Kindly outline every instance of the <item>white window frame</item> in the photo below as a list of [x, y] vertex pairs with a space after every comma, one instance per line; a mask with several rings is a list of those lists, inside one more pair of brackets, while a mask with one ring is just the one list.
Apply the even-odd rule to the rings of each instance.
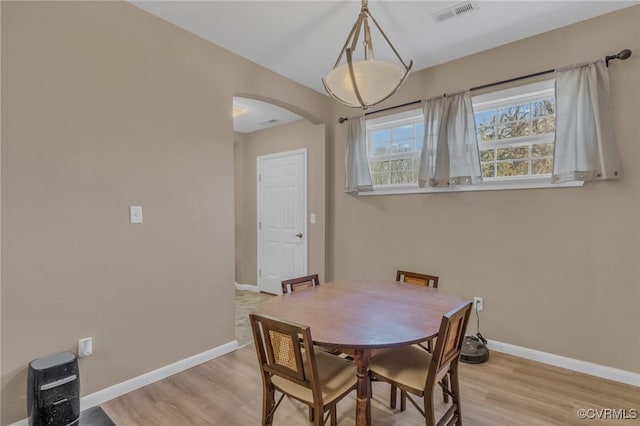
[[[381, 195], [477, 191], [552, 188], [579, 187], [585, 184], [581, 181], [574, 181], [557, 184], [551, 184], [551, 174], [484, 178], [482, 183], [470, 185], [459, 185], [448, 187], [428, 187], [420, 188], [417, 183], [400, 185], [395, 184], [381, 185], [374, 185], [374, 191], [366, 192], [359, 192], [359, 195], [370, 196]], [[532, 102], [547, 99], [553, 94], [554, 80], [552, 79], [480, 95], [472, 97], [475, 113], [516, 104], [520, 101]], [[409, 123], [408, 117], [412, 116], [415, 121], [416, 113], [422, 116], [422, 109], [385, 116], [367, 121], [367, 147], [370, 167], [372, 158], [370, 154], [369, 137], [369, 131]], [[483, 142], [484, 148], [489, 144], [493, 147], [521, 145], [528, 145], [553, 141], [554, 135], [548, 134], [514, 138], [503, 141]], [[379, 161], [385, 161], [390, 159], [407, 158], [405, 153], [398, 153], [375, 157]], [[412, 156], [420, 157], [420, 152], [414, 152]], [[529, 150], [529, 165], [531, 164], [531, 154]], [[533, 121], [533, 110], [529, 120]], [[405, 154], [405, 156], [395, 157], [399, 154]]]
[[[374, 131], [410, 125], [422, 124], [423, 120], [422, 109], [414, 109], [396, 114], [367, 120], [366, 127], [367, 153], [370, 170], [373, 180], [373, 170], [371, 170], [372, 163], [397, 160], [407, 160], [412, 161], [420, 158], [421, 151], [400, 152], [380, 155], [371, 155], [370, 134]], [[395, 190], [406, 187], [412, 187], [415, 185], [409, 184], [386, 184], [382, 185], [374, 185], [374, 190]]]
[[[474, 113], [480, 113], [515, 105], [526, 102], [531, 104], [535, 102], [555, 97], [554, 88], [554, 80], [547, 80], [541, 82], [530, 84], [477, 96], [472, 98]], [[494, 149], [505, 147], [530, 146], [537, 143], [554, 143], [555, 133], [539, 135], [532, 135], [488, 142], [478, 142], [479, 148]], [[483, 177], [483, 183], [516, 182], [534, 182], [540, 180], [550, 180], [552, 173], [535, 175], [530, 175], [532, 158], [530, 149], [527, 159], [530, 174], [523, 176]], [[496, 151], [493, 163], [496, 173], [498, 163], [507, 162], [512, 160], [498, 160]], [[535, 118], [531, 110], [528, 122], [532, 129]]]

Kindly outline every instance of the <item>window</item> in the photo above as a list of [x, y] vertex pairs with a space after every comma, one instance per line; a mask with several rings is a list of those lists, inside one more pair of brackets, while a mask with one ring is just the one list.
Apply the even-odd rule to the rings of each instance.
[[554, 145], [555, 119], [555, 104], [553, 80], [551, 80], [474, 97], [473, 101], [477, 135], [483, 178], [489, 181], [493, 180], [516, 179], [536, 177], [548, 177], [552, 174]]
[[422, 111], [418, 109], [402, 113], [370, 120], [367, 120], [367, 148], [372, 180], [375, 187], [389, 187], [412, 184], [417, 186], [418, 166], [423, 143], [424, 127]]
[[419, 162], [423, 144], [424, 128], [422, 108], [367, 120], [367, 149], [374, 191], [359, 193], [365, 195], [399, 194], [404, 193], [467, 191], [582, 186], [582, 181], [551, 185], [550, 178], [553, 168], [555, 128], [555, 102], [554, 79], [475, 96], [472, 98], [482, 173], [484, 181], [480, 184], [435, 188], [431, 187], [419, 188], [417, 182]]

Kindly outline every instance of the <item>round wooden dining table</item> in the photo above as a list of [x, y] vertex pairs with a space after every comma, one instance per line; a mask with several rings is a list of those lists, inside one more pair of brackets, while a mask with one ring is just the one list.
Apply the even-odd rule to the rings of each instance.
[[327, 283], [275, 297], [259, 305], [257, 313], [271, 316], [309, 326], [314, 345], [343, 349], [353, 354], [357, 369], [357, 393], [356, 426], [371, 425], [369, 365], [372, 350], [409, 345], [437, 336], [442, 316], [464, 301], [460, 297], [445, 293], [437, 289], [392, 281], [347, 280]]

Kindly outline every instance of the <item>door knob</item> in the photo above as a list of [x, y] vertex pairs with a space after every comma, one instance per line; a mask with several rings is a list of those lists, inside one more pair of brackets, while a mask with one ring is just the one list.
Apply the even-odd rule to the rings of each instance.
[[299, 233], [295, 235], [296, 237], [301, 238], [303, 237], [303, 234], [301, 233]]

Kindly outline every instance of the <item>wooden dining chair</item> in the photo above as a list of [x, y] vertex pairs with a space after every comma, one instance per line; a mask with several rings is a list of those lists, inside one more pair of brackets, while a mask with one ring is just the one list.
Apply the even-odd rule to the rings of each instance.
[[[283, 295], [289, 292], [289, 291], [293, 292], [297, 289], [302, 289], [311, 288], [320, 285], [318, 274], [314, 274], [305, 276], [281, 281]], [[334, 355], [338, 355], [342, 354], [342, 351], [333, 348], [321, 347], [316, 347], [316, 350], [318, 350], [330, 353]], [[346, 356], [351, 356], [352, 354], [347, 353]]]
[[406, 271], [398, 270], [396, 276], [396, 281], [417, 285], [429, 287], [438, 288], [438, 282], [439, 278], [438, 276], [418, 273]]
[[298, 289], [306, 288], [310, 288], [315, 286], [320, 285], [318, 274], [314, 274], [305, 276], [281, 281], [283, 295], [284, 294], [290, 291], [292, 292]]
[[[310, 327], [279, 320], [273, 317], [250, 314], [250, 320], [255, 346], [262, 375], [263, 390], [262, 425], [273, 425], [274, 413], [285, 395], [309, 406], [309, 420], [314, 422], [315, 426], [324, 425], [330, 417], [332, 426], [337, 426], [336, 404], [356, 387], [356, 369], [353, 363], [327, 353], [305, 349], [313, 348]], [[280, 398], [275, 402], [275, 391], [281, 392]]]
[[[438, 283], [439, 277], [434, 275], [425, 274], [406, 271], [398, 270], [396, 274], [396, 281], [427, 287], [438, 288]], [[432, 352], [434, 344], [434, 339], [430, 339], [422, 343], [418, 344], [429, 352]]]
[[[438, 334], [438, 338], [433, 355], [413, 345], [384, 351], [371, 358], [370, 367], [371, 374], [379, 381], [385, 381], [391, 384], [392, 388], [390, 403], [391, 408], [396, 408], [396, 397], [395, 386], [401, 390], [401, 411], [405, 411], [407, 398], [425, 418], [427, 426], [432, 426], [446, 424], [462, 425], [462, 417], [460, 405], [460, 398], [458, 365], [466, 328], [470, 315], [472, 303], [468, 300], [443, 316]], [[434, 406], [434, 395], [437, 384], [451, 397], [451, 404], [441, 418], [436, 424]], [[409, 394], [415, 395], [423, 398], [423, 407], [419, 406]]]

